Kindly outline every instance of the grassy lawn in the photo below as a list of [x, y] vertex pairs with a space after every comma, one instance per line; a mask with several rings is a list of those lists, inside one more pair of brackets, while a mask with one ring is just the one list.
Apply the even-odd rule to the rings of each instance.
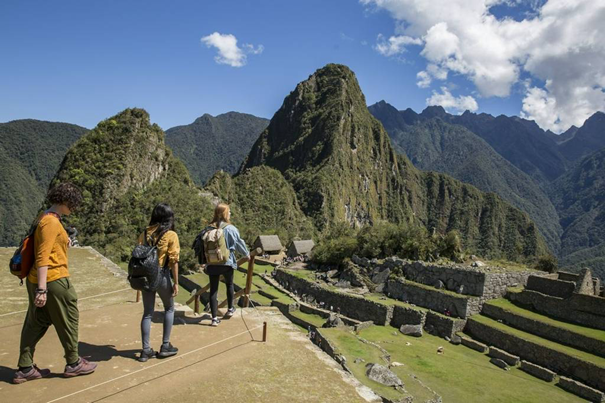
[[317, 327], [322, 327], [322, 326], [326, 321], [327, 320], [318, 315], [305, 313], [299, 310], [295, 310], [297, 311], [291, 311], [290, 314], [307, 322]]
[[520, 307], [505, 299], [497, 299], [485, 303], [487, 304], [499, 307], [513, 313], [518, 316], [538, 321], [561, 328], [592, 338], [602, 341], [605, 341], [605, 331], [586, 327], [557, 320]]
[[564, 353], [605, 368], [605, 358], [599, 357], [583, 351], [579, 350], [553, 342], [532, 334], [513, 328], [482, 315], [474, 315], [468, 320], [474, 320], [478, 322], [516, 336], [526, 340], [552, 349]]
[[[360, 336], [376, 343], [389, 352], [392, 362], [399, 362], [405, 365], [391, 368], [404, 382], [408, 391], [419, 401], [429, 393], [422, 383], [442, 396], [444, 402], [452, 403], [495, 403], [582, 402], [585, 401], [552, 385], [537, 379], [515, 368], [505, 371], [489, 363], [489, 357], [461, 345], [455, 346], [438, 337], [427, 334], [420, 338], [403, 335], [389, 327], [373, 326], [360, 332]], [[376, 348], [356, 340], [354, 334], [334, 329], [328, 329], [327, 336], [347, 358], [347, 363], [358, 379], [368, 386], [372, 387], [371, 382], [365, 376], [364, 363], [353, 364], [354, 359], [360, 357], [369, 362], [380, 362], [380, 351]], [[443, 346], [446, 352], [442, 355], [437, 354], [438, 346]], [[417, 376], [421, 384], [413, 380], [412, 375]]]

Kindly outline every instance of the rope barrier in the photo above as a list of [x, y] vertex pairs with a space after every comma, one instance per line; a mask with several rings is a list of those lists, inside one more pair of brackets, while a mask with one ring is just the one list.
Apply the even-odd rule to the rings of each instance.
[[[132, 290], [132, 288], [128, 287], [130, 288], [126, 288], [118, 290], [100, 294], [92, 296], [81, 298], [80, 297], [77, 302], [85, 300], [99, 297], [116, 293], [121, 292], [128, 290]], [[26, 310], [16, 311], [8, 313], [2, 314], [1, 313], [0, 317], [3, 317], [15, 314], [27, 312], [27, 308]]]
[[247, 329], [247, 330], [237, 334], [213, 343], [203, 346], [199, 348], [177, 356], [170, 358], [165, 359], [156, 364], [151, 365], [138, 370], [100, 383], [72, 393], [49, 401], [46, 403], [53, 403], [76, 395], [89, 390], [102, 386], [123, 378], [133, 375], [169, 362], [171, 362], [182, 358], [194, 353], [205, 349], [221, 343], [234, 338], [258, 329], [264, 327], [261, 325], [251, 329]]

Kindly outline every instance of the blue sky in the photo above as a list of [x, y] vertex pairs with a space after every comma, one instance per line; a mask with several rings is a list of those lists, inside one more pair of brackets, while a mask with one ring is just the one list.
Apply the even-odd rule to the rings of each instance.
[[[431, 84], [422, 88], [418, 86], [417, 73], [426, 70], [428, 63], [446, 65], [447, 60], [429, 59], [421, 53], [425, 44], [397, 47], [389, 56], [377, 49], [378, 44], [388, 42], [390, 37], [409, 36], [420, 43], [426, 32], [414, 28], [423, 15], [401, 16], [393, 6], [398, 0], [384, 0], [226, 1], [25, 1], [4, 0], [0, 4], [0, 122], [24, 118], [69, 122], [92, 128], [98, 122], [128, 107], [144, 107], [151, 115], [152, 120], [165, 129], [190, 122], [205, 113], [214, 115], [233, 110], [270, 118], [296, 84], [327, 63], [347, 64], [356, 74], [369, 105], [383, 99], [400, 109], [410, 107], [417, 111], [423, 110], [434, 92], [443, 93], [445, 88], [452, 97], [472, 97], [477, 106], [476, 112], [511, 115], [520, 113], [530, 87], [525, 79], [533, 75], [521, 69], [507, 96], [494, 96], [478, 90], [474, 74], [450, 69], [446, 79], [433, 78]], [[214, 33], [236, 36], [239, 48], [248, 43], [263, 53], [247, 55], [247, 63], [240, 67], [216, 63], [217, 48], [206, 46], [200, 39]], [[498, 5], [494, 12], [498, 18], [529, 19], [535, 7]], [[538, 98], [546, 82], [537, 75], [532, 83]], [[460, 50], [460, 59], [469, 66], [477, 62]], [[465, 34], [452, 31], [463, 41]], [[450, 27], [455, 27], [455, 22], [448, 21]]]

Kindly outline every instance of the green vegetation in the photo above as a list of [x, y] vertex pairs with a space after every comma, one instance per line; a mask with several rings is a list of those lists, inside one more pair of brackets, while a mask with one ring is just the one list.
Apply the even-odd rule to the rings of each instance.
[[[373, 326], [360, 332], [362, 338], [378, 344], [391, 355], [391, 362], [399, 362], [405, 365], [390, 368], [404, 381], [406, 390], [420, 401], [425, 401], [428, 397], [425, 385], [441, 396], [445, 402], [460, 403], [509, 403], [529, 403], [546, 401], [559, 402], [579, 402], [583, 400], [552, 385], [537, 379], [516, 368], [504, 371], [489, 363], [489, 357], [461, 345], [455, 346], [445, 342], [441, 338], [427, 334], [420, 338], [402, 335], [391, 327]], [[378, 348], [363, 343], [352, 333], [337, 329], [325, 329], [325, 334], [328, 338], [347, 359], [347, 364], [359, 380], [368, 386], [376, 389], [378, 393], [385, 393], [389, 390], [369, 380], [365, 375], [365, 365], [369, 362], [384, 363], [381, 358], [382, 354]], [[436, 354], [439, 346], [444, 346], [444, 355]], [[354, 363], [355, 358], [363, 358], [365, 362]]]
[[605, 148], [579, 161], [575, 168], [571, 170], [552, 183], [550, 193], [554, 204], [559, 212], [563, 229], [560, 267], [578, 270], [582, 267], [590, 267], [601, 279], [605, 279], [605, 204], [603, 200], [603, 195], [605, 191]]
[[534, 320], [571, 331], [594, 339], [605, 341], [605, 331], [586, 327], [570, 323], [557, 320], [520, 307], [505, 299], [498, 299], [487, 302], [486, 304], [502, 308], [518, 316]]
[[558, 262], [556, 258], [552, 255], [544, 255], [539, 258], [534, 268], [537, 270], [543, 271], [551, 273], [556, 273], [558, 270]]
[[303, 320], [308, 323], [316, 327], [317, 327], [321, 328], [326, 321], [327, 320], [318, 315], [305, 313], [299, 310], [295, 310], [290, 312], [291, 315]]
[[176, 231], [179, 235], [181, 247], [181, 267], [193, 266], [194, 262], [190, 246], [203, 225], [212, 218], [212, 206], [207, 198], [201, 196], [201, 190], [193, 184], [185, 167], [164, 144], [164, 135], [159, 126], [150, 123], [148, 113], [141, 109], [127, 109], [121, 113], [102, 122], [78, 141], [67, 153], [51, 185], [65, 181], [71, 181], [83, 191], [84, 201], [80, 209], [65, 221], [78, 228], [80, 243], [94, 247], [114, 261], [127, 261], [138, 236], [148, 224], [153, 207], [160, 202], [168, 203], [175, 212]]
[[445, 235], [435, 233], [430, 235], [424, 227], [400, 224], [398, 225], [385, 222], [379, 222], [372, 226], [367, 226], [356, 232], [350, 231], [336, 235], [331, 231], [320, 241], [314, 250], [313, 260], [319, 263], [328, 264], [339, 264], [354, 254], [361, 257], [374, 258], [383, 258], [395, 255], [404, 258], [416, 260], [433, 261], [440, 259], [446, 259], [452, 261], [462, 261], [462, 248], [460, 236], [457, 231], [451, 231]]
[[214, 117], [206, 113], [189, 125], [177, 126], [166, 131], [166, 143], [173, 151], [175, 156], [182, 160], [189, 171], [193, 180], [197, 185], [202, 186], [219, 170], [232, 174], [236, 173], [242, 161], [246, 156], [259, 135], [266, 127], [269, 121], [252, 115], [234, 112], [230, 112]]
[[48, 122], [29, 119], [17, 120], [0, 124], [0, 160], [4, 163], [0, 172], [0, 246], [16, 246], [25, 235], [36, 216], [45, 198], [48, 186], [68, 148], [88, 130], [85, 128], [65, 123]]
[[557, 343], [523, 331], [513, 328], [482, 315], [474, 315], [469, 320], [475, 321], [523, 339], [552, 349], [564, 353], [605, 368], [605, 358], [599, 357], [583, 351]]
[[390, 105], [383, 101], [369, 107], [370, 112], [382, 122], [390, 137], [395, 149], [409, 158], [416, 167], [422, 170], [446, 173], [485, 192], [494, 192], [512, 205], [528, 213], [538, 226], [552, 251], [557, 252], [560, 246], [560, 236], [562, 232], [557, 212], [545, 193], [533, 179], [499, 154], [483, 139], [463, 126], [445, 121], [452, 115], [445, 115], [429, 118], [424, 114], [416, 115], [416, 119], [406, 119], [408, 111], [398, 111]]

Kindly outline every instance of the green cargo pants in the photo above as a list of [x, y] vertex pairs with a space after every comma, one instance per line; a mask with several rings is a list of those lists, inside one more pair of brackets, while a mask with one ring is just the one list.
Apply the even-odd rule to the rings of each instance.
[[57, 280], [47, 283], [47, 301], [44, 307], [38, 308], [34, 305], [35, 291], [38, 285], [26, 280], [26, 284], [29, 298], [29, 308], [22, 328], [20, 348], [19, 367], [28, 367], [33, 365], [33, 357], [37, 343], [43, 337], [50, 326], [54, 325], [61, 343], [64, 349], [66, 362], [70, 364], [79, 360], [78, 345], [78, 334], [79, 312], [77, 305], [77, 294], [69, 278], [62, 278]]

